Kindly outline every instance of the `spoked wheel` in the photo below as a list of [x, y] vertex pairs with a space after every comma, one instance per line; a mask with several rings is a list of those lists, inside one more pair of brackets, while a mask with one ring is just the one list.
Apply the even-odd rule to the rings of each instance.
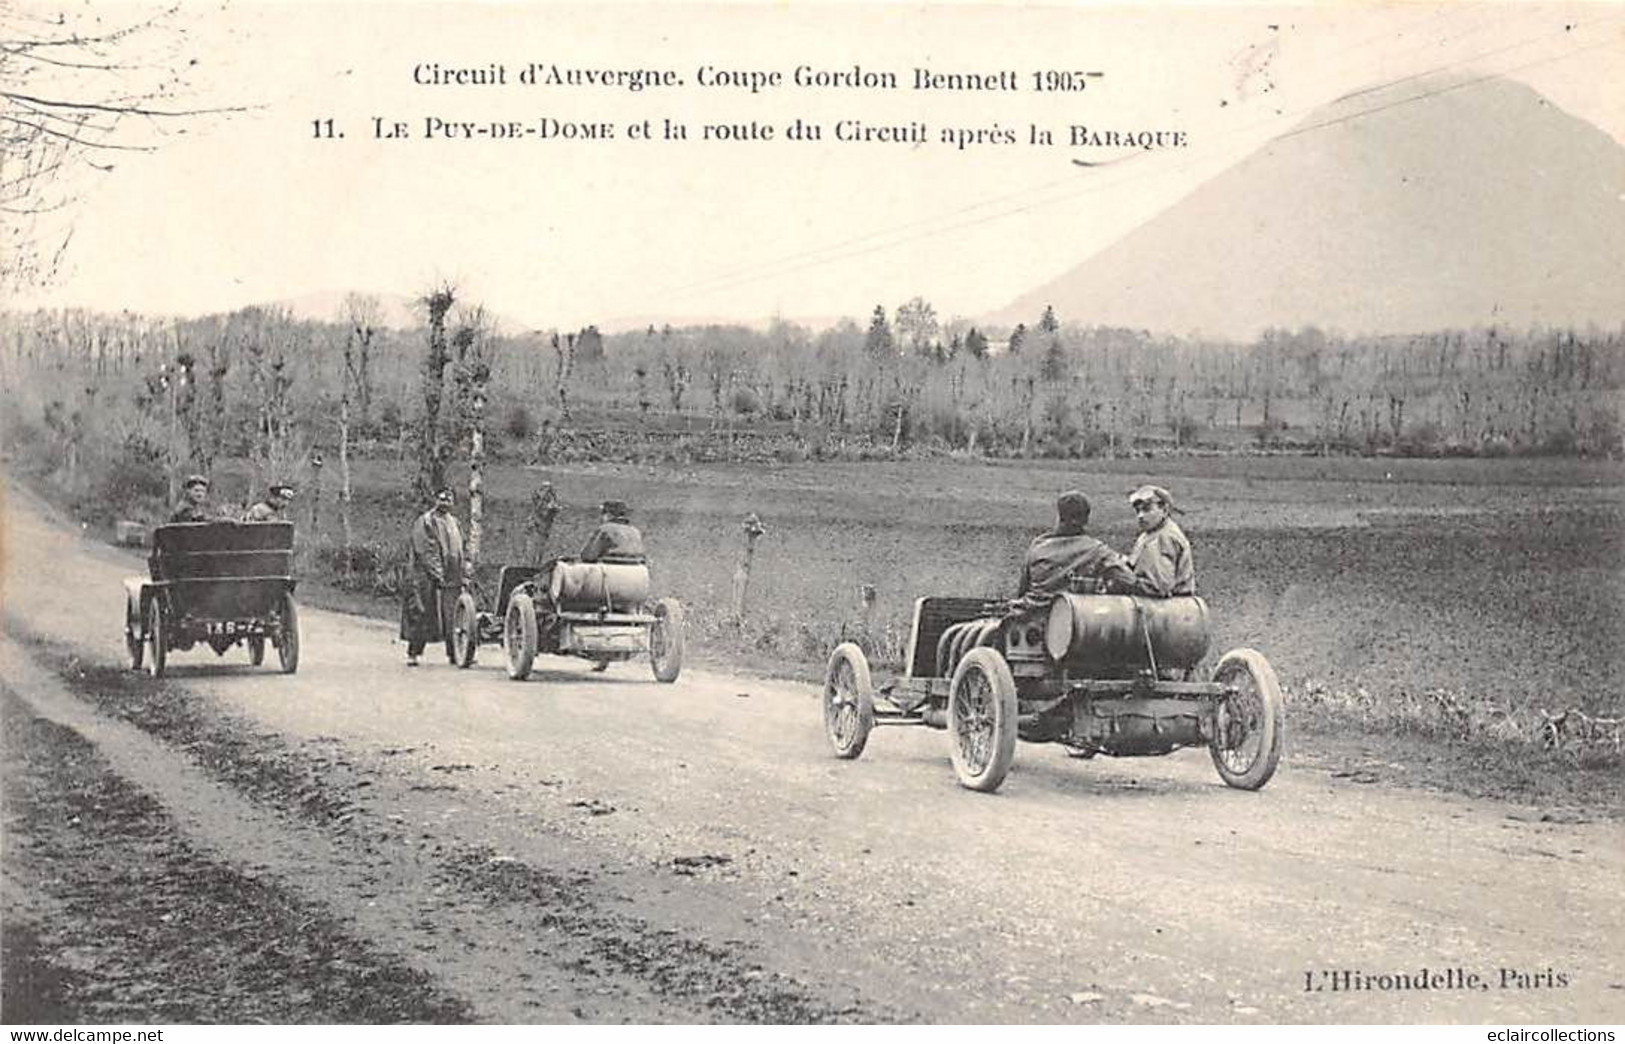
[[510, 598], [504, 626], [504, 643], [508, 661], [508, 676], [515, 680], [523, 680], [529, 676], [537, 652], [538, 638], [538, 625], [532, 598], [527, 594], [515, 593]]
[[246, 642], [251, 665], [256, 667], [263, 665], [266, 648], [266, 641], [264, 637], [256, 635], [247, 638]]
[[452, 638], [453, 662], [458, 668], [468, 668], [475, 662], [478, 639], [478, 614], [473, 594], [464, 591], [459, 597], [455, 607]]
[[1017, 696], [1013, 677], [1002, 656], [992, 648], [978, 647], [967, 652], [961, 660], [951, 680], [947, 712], [947, 722], [951, 740], [950, 753], [961, 785], [977, 791], [992, 792], [1001, 785], [1013, 762], [1018, 724]]
[[148, 604], [146, 612], [146, 665], [148, 673], [155, 678], [162, 677], [165, 671], [167, 659], [167, 639], [166, 628], [160, 599], [155, 597]]
[[143, 664], [145, 648], [140, 626], [139, 609], [132, 607], [127, 610], [125, 633], [127, 666], [133, 670], [140, 670]]
[[1211, 747], [1212, 759], [1221, 778], [1230, 786], [1254, 791], [1265, 785], [1277, 768], [1284, 742], [1284, 700], [1275, 672], [1263, 655], [1252, 649], [1242, 648], [1226, 653], [1215, 668], [1214, 681], [1235, 688], [1235, 695], [1219, 698]]
[[297, 604], [292, 592], [284, 593], [280, 614], [281, 624], [276, 636], [276, 646], [283, 673], [292, 674], [296, 672], [298, 667], [300, 647], [300, 635]]
[[681, 672], [685, 649], [685, 616], [683, 606], [675, 599], [665, 598], [658, 601], [654, 607], [655, 623], [650, 626], [649, 635], [650, 662], [656, 679], [662, 683], [673, 683]]
[[870, 669], [862, 649], [853, 642], [839, 644], [833, 652], [828, 664], [823, 693], [823, 709], [826, 732], [836, 756], [843, 759], [855, 759], [861, 755], [874, 724], [873, 690]]

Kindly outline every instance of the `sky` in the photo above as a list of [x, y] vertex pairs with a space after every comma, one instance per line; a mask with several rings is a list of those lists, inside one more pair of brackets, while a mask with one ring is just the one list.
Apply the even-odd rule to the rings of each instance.
[[[354, 290], [413, 298], [444, 283], [520, 330], [784, 317], [821, 323], [924, 296], [943, 318], [987, 314], [1100, 250], [1336, 97], [1403, 78], [1423, 89], [1441, 76], [1508, 75], [1625, 142], [1625, 2], [1554, 6], [1518, 3], [1257, 5], [836, 4], [786, 0], [741, 4], [241, 3], [186, 5], [143, 43], [148, 60], [186, 63], [189, 106], [233, 111], [186, 121], [184, 135], [135, 127], [146, 150], [74, 176], [75, 201], [57, 217], [73, 234], [57, 281], [19, 294], [14, 305], [71, 305], [183, 316]], [[521, 70], [655, 70], [680, 83], [646, 88], [520, 83]], [[1151, 150], [1104, 141], [1073, 146], [1071, 127], [1179, 142]], [[984, 90], [915, 89], [916, 71], [984, 78]], [[447, 126], [519, 126], [518, 138], [447, 138]], [[422, 83], [461, 70], [488, 72], [501, 65], [505, 84]], [[614, 139], [561, 139], [553, 129], [561, 124], [609, 124]], [[840, 85], [854, 72], [895, 75], [898, 88]], [[822, 128], [820, 141], [786, 140], [794, 120]], [[758, 137], [747, 141], [704, 140], [706, 125]], [[405, 136], [380, 138], [373, 120], [406, 124]], [[905, 141], [838, 141], [865, 130]], [[108, 21], [143, 8], [96, 5]], [[663, 140], [667, 120], [687, 128], [686, 140]], [[1053, 144], [1030, 144], [1033, 126], [1051, 132]], [[797, 69], [834, 84], [796, 85]], [[1083, 89], [1035, 90], [1057, 80]], [[654, 141], [635, 138], [646, 119]]]

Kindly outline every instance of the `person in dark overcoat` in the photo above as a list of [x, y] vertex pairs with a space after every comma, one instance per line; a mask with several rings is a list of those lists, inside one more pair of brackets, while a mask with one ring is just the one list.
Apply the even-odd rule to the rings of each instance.
[[460, 526], [453, 512], [455, 494], [448, 486], [437, 491], [434, 506], [414, 520], [408, 533], [406, 562], [402, 588], [401, 638], [407, 642], [407, 663], [416, 667], [427, 643], [445, 640], [448, 659], [454, 658], [452, 640], [454, 607], [466, 580], [464, 541]]

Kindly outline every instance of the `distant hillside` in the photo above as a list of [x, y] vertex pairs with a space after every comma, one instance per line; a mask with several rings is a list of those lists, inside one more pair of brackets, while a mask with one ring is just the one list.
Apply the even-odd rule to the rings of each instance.
[[1194, 330], [1245, 338], [1270, 325], [1387, 333], [1491, 323], [1620, 323], [1625, 320], [1625, 147], [1594, 127], [1557, 109], [1529, 87], [1500, 79], [1471, 82], [1431, 80], [1349, 97], [1332, 104], [1144, 225], [1053, 281], [1019, 298], [994, 319], [1031, 324], [1050, 303], [1063, 321], [1132, 326], [1182, 334]]

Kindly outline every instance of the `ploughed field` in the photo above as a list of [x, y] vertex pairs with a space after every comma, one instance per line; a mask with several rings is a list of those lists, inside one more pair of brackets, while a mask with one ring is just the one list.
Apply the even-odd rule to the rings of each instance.
[[[1625, 703], [1625, 465], [1569, 460], [1420, 460], [1282, 457], [1221, 457], [1071, 462], [927, 461], [764, 465], [488, 467], [483, 561], [489, 567], [522, 560], [529, 496], [543, 479], [553, 482], [564, 508], [555, 522], [548, 554], [573, 554], [594, 525], [597, 501], [612, 496], [629, 501], [651, 551], [655, 594], [679, 597], [689, 606], [692, 651], [747, 655], [765, 669], [816, 665], [843, 636], [863, 639], [881, 665], [900, 656], [913, 599], [925, 594], [1011, 595], [1027, 540], [1052, 522], [1055, 493], [1076, 486], [1092, 498], [1095, 534], [1123, 552], [1133, 544], [1133, 521], [1123, 495], [1142, 480], [1170, 486], [1196, 554], [1198, 585], [1214, 612], [1214, 654], [1247, 644], [1266, 652], [1291, 693], [1313, 687], [1367, 691], [1382, 700], [1440, 690], [1518, 710], [1576, 708], [1615, 715]], [[359, 539], [393, 550], [415, 506], [396, 463], [369, 460], [356, 468], [355, 528]], [[768, 528], [756, 547], [744, 624], [727, 621], [731, 583], [743, 549], [742, 518], [754, 510]], [[865, 583], [875, 586], [876, 603], [866, 630], [858, 592]], [[322, 538], [336, 540], [338, 526], [331, 503], [323, 505]]]

